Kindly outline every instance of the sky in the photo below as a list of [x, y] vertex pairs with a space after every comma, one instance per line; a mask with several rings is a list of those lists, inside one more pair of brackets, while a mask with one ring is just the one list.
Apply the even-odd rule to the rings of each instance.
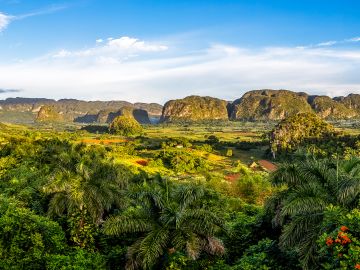
[[24, 97], [73, 98], [89, 100], [125, 100], [133, 102], [154, 102], [163, 103], [168, 100], [193, 95], [212, 96], [228, 100], [240, 98], [246, 91], [256, 89], [287, 89], [307, 92], [311, 94], [337, 96], [360, 92], [360, 1], [356, 0], [258, 0], [75, 0], [71, 1], [25, 0], [0, 0], [0, 99], [18, 96]]

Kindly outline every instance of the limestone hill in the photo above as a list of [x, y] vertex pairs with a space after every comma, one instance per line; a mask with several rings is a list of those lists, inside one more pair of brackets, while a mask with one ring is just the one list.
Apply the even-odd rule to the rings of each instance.
[[225, 100], [210, 97], [190, 96], [183, 99], [171, 100], [167, 102], [164, 106], [162, 116], [160, 121], [164, 122], [183, 121], [196, 121], [219, 120], [228, 120], [227, 103]]

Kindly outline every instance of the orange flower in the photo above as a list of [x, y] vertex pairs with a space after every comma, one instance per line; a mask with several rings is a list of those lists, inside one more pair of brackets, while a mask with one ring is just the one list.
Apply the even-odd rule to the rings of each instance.
[[349, 238], [347, 238], [343, 240], [342, 243], [344, 245], [352, 242], [351, 241]]
[[341, 243], [341, 240], [340, 239], [336, 239], [335, 242], [336, 243]]
[[355, 267], [355, 269], [360, 269], [360, 264], [356, 264]]
[[327, 246], [331, 246], [333, 244], [334, 240], [333, 239], [329, 237], [328, 239], [327, 237], [326, 244]]
[[348, 227], [344, 226], [341, 226], [340, 230], [344, 232], [348, 231], [349, 230]]

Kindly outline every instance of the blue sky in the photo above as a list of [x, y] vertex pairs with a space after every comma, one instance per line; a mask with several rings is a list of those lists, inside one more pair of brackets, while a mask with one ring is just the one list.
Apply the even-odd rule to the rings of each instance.
[[[132, 101], [148, 101], [163, 102], [171, 98], [178, 98], [190, 94], [209, 95], [227, 99], [239, 98], [246, 90], [261, 88], [284, 88], [310, 92], [316, 94], [343, 95], [352, 92], [360, 93], [360, 1], [314, 0], [291, 1], [221, 0], [166, 0], [78, 0], [73, 1], [19, 0], [0, 0], [0, 89], [13, 89], [21, 91], [16, 95], [32, 97], [36, 96], [58, 98], [69, 97], [89, 99], [126, 99]], [[3, 92], [0, 97], [14, 96], [13, 92]]]

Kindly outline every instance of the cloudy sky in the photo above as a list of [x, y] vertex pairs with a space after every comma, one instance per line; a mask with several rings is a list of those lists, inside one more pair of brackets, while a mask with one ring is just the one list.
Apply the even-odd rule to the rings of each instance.
[[316, 0], [287, 1], [283, 0], [123, 0], [78, 0], [71, 1], [25, 0], [0, 0], [0, 99], [13, 96], [60, 98], [78, 98], [90, 100], [107, 100], [111, 99], [162, 103], [168, 99], [179, 98], [192, 94], [213, 96], [230, 100], [238, 98], [246, 91], [253, 89], [289, 89], [333, 96], [360, 93], [360, 1]]

